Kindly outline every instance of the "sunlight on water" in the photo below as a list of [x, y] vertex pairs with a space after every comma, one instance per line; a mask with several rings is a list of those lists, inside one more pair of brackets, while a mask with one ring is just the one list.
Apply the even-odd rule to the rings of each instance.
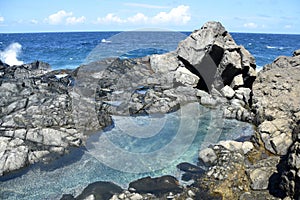
[[[41, 164], [36, 164], [26, 169], [15, 177], [7, 176], [1, 178], [0, 189], [0, 199], [59, 199], [63, 194], [68, 193], [77, 195], [89, 184], [96, 181], [111, 181], [117, 183], [125, 189], [131, 181], [146, 176], [158, 176], [170, 174], [180, 179], [181, 172], [176, 169], [176, 165], [183, 162], [197, 163], [198, 151], [201, 145], [210, 141], [216, 142], [221, 139], [235, 139], [251, 135], [253, 131], [251, 124], [241, 122], [234, 120], [226, 120], [219, 117], [220, 110], [209, 110], [197, 104], [192, 104], [193, 106], [197, 105], [197, 110], [201, 114], [195, 115], [186, 115], [182, 110], [162, 116], [158, 120], [151, 117], [142, 116], [133, 118], [131, 117], [114, 117], [115, 121], [115, 127], [108, 131], [95, 134], [87, 141], [87, 148], [83, 149], [73, 149], [70, 154], [64, 156], [58, 160], [47, 165]], [[103, 160], [96, 156], [92, 150], [91, 146], [98, 142], [104, 143], [103, 136], [120, 149], [132, 153], [146, 153], [159, 152], [152, 160], [151, 165], [144, 165], [152, 167], [156, 171], [144, 170], [142, 162], [147, 162], [147, 160], [141, 160], [137, 157], [127, 157], [126, 159], [119, 154], [114, 154], [113, 161], [103, 164]], [[156, 134], [152, 134], [145, 133], [144, 137], [136, 137], [139, 131], [130, 134], [126, 134], [135, 128], [151, 127], [156, 125], [159, 127]], [[126, 163], [130, 163], [136, 168], [131, 171], [141, 173], [131, 173], [111, 167], [116, 165], [125, 166], [124, 159]], [[189, 120], [193, 121], [191, 123], [182, 125], [182, 134], [187, 135], [180, 140], [176, 140], [179, 136], [178, 132], [181, 123], [185, 123]], [[175, 140], [178, 142], [168, 149], [176, 153], [166, 154], [171, 152], [159, 151]], [[103, 149], [98, 155], [108, 156], [110, 155], [105, 153], [112, 149]], [[194, 125], [198, 122], [195, 134], [192, 133], [194, 127], [189, 126]], [[163, 165], [156, 165], [158, 161], [162, 161]], [[123, 123], [128, 121], [127, 125], [125, 128]], [[212, 135], [218, 137], [208, 137]], [[190, 141], [184, 138], [192, 139]]]

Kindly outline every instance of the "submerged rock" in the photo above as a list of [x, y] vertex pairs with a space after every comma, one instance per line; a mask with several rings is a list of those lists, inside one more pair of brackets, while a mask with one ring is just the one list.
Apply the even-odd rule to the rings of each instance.
[[153, 194], [157, 196], [160, 196], [171, 192], [175, 194], [178, 193], [182, 192], [184, 190], [180, 187], [179, 183], [176, 178], [172, 176], [168, 175], [156, 178], [147, 177], [139, 179], [129, 184], [129, 188], [134, 188], [136, 192], [141, 193], [149, 193]]
[[97, 200], [109, 200], [113, 195], [117, 193], [121, 193], [123, 191], [122, 188], [110, 182], [105, 182], [99, 181], [90, 184], [86, 187], [80, 195], [76, 197], [76, 200], [94, 199]]

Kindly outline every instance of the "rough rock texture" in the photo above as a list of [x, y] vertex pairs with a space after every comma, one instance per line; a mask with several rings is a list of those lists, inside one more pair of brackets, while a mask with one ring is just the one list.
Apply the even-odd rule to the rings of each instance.
[[124, 115], [167, 113], [179, 109], [180, 105], [196, 101], [212, 107], [222, 104], [226, 104], [224, 111], [225, 117], [234, 118], [246, 121], [252, 119], [247, 106], [251, 104], [251, 87], [256, 75], [254, 58], [244, 47], [236, 45], [231, 36], [219, 22], [208, 22], [200, 29], [195, 31], [179, 44], [176, 51], [160, 55], [154, 55], [142, 58], [132, 59], [107, 59], [81, 66], [72, 72], [67, 70], [57, 71], [50, 71], [50, 66], [40, 62], [19, 66], [9, 66], [1, 62], [0, 69], [0, 139], [2, 145], [0, 155], [0, 176], [4, 173], [18, 169], [26, 165], [40, 160], [51, 152], [62, 154], [71, 146], [78, 146], [84, 143], [85, 135], [112, 124], [111, 114]]
[[199, 76], [201, 80], [198, 84], [198, 89], [206, 89], [207, 91], [211, 91], [213, 85], [215, 89], [220, 89], [226, 85], [231, 85], [236, 76], [242, 76], [242, 84], [233, 86], [236, 87], [242, 86], [251, 88], [253, 81], [255, 80], [256, 74], [255, 70], [256, 66], [254, 58], [244, 47], [236, 45], [236, 44], [231, 36], [219, 22], [206, 22], [200, 30], [196, 30], [188, 37], [180, 43], [177, 49], [178, 58], [184, 63], [186, 67]]
[[[213, 146], [203, 150], [199, 154], [199, 159], [210, 167], [203, 177], [199, 178], [196, 182], [196, 187], [200, 187], [208, 188], [212, 194], [218, 194], [224, 199], [279, 199], [269, 194], [268, 190], [271, 184], [268, 180], [272, 174], [277, 172], [276, 166], [279, 162], [280, 158], [275, 156], [266, 158], [265, 154], [264, 154], [253, 146], [252, 142], [247, 141], [243, 142], [231, 141], [222, 141]], [[211, 161], [211, 157], [213, 157], [213, 162]]]
[[4, 65], [0, 66], [0, 175], [23, 167], [41, 160], [46, 156], [52, 154], [63, 154], [67, 151], [69, 146], [80, 146], [84, 137], [82, 130], [88, 124], [75, 124], [76, 115], [77, 111], [74, 107], [73, 99], [70, 90], [74, 82], [74, 78], [65, 71], [52, 72], [48, 64], [37, 61], [33, 63], [19, 66], [10, 66]]
[[258, 75], [253, 87], [253, 101], [254, 103], [253, 108], [256, 114], [256, 123], [258, 126], [258, 130], [266, 149], [277, 155], [285, 155], [292, 144], [293, 143], [292, 134], [294, 128], [300, 120], [300, 56], [286, 57], [278, 57], [273, 63], [266, 65], [262, 71]]
[[[200, 161], [209, 167], [204, 177], [198, 180], [198, 185], [204, 187], [210, 188], [210, 192], [221, 194], [224, 199], [299, 199], [300, 195], [299, 191], [300, 187], [300, 93], [300, 57], [299, 50], [295, 52], [293, 57], [280, 57], [260, 71], [256, 80], [253, 85], [253, 97], [252, 97], [248, 88], [240, 88], [234, 91], [237, 98], [231, 100], [233, 104], [242, 103], [235, 100], [242, 99], [249, 104], [254, 112], [254, 116], [253, 121], [257, 127], [257, 131], [250, 142], [222, 141], [218, 144], [203, 150], [199, 154]], [[228, 88], [224, 88], [220, 91], [228, 98], [232, 98], [233, 92]], [[251, 98], [253, 98], [253, 104], [250, 104]]]
[[[98, 84], [96, 98], [100, 103], [100, 110], [105, 108], [109, 113], [121, 115], [128, 114], [139, 114], [166, 113], [178, 109], [180, 105], [188, 102], [200, 100], [201, 104], [214, 107], [221, 104], [227, 104], [224, 115], [229, 118], [235, 118], [246, 121], [251, 120], [251, 115], [249, 111], [249, 105], [251, 102], [251, 88], [256, 76], [255, 67], [256, 67], [254, 58], [245, 48], [236, 44], [230, 35], [220, 23], [216, 22], [207, 22], [201, 29], [194, 31], [191, 35], [181, 42], [180, 42], [176, 51], [160, 55], [154, 55], [140, 59], [126, 60], [117, 59], [111, 63], [107, 65], [100, 63], [101, 67], [99, 67], [107, 70], [102, 71]], [[86, 69], [92, 68], [88, 65], [78, 69], [84, 74]]]

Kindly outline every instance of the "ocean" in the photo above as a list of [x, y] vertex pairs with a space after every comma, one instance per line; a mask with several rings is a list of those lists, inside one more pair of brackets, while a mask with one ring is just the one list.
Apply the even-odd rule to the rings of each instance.
[[[113, 116], [115, 128], [102, 132], [96, 133], [88, 139], [86, 147], [74, 149], [68, 154], [49, 164], [38, 163], [12, 174], [0, 177], [0, 199], [16, 199], [20, 200], [45, 199], [60, 199], [62, 195], [67, 193], [77, 195], [89, 184], [96, 181], [111, 181], [125, 188], [132, 181], [147, 176], [159, 176], [169, 174], [179, 179], [182, 174], [175, 166], [182, 162], [189, 162], [197, 165], [198, 151], [210, 143], [214, 143], [220, 140], [231, 139], [239, 139], [248, 137], [254, 132], [251, 124], [234, 120], [222, 119], [218, 110], [211, 110], [197, 104], [197, 106], [185, 111], [182, 107], [179, 111], [156, 118], [149, 116], [125, 117]], [[18, 64], [27, 63], [39, 60], [49, 63], [53, 69], [74, 69], [80, 65], [108, 57], [134, 58], [152, 54], [163, 53], [177, 49], [178, 42], [185, 38], [191, 32], [84, 32], [62, 33], [26, 33], [0, 34], [0, 56], [2, 61], [11, 64]], [[277, 56], [284, 55], [291, 56], [294, 50], [300, 49], [300, 35], [255, 34], [245, 33], [231, 33], [237, 44], [245, 46], [256, 59], [258, 69], [274, 60]], [[128, 152], [126, 156], [132, 156], [130, 168], [126, 169], [123, 155], [114, 155], [112, 164], [110, 159], [102, 160], [95, 155], [100, 151], [109, 151], [112, 146], [106, 146], [105, 139]], [[156, 127], [156, 135], [148, 138], [131, 137], [134, 131], [148, 130]], [[187, 143], [185, 137], [174, 144], [175, 138], [181, 134], [179, 130], [185, 130], [192, 136]], [[144, 155], [155, 151], [160, 152], [151, 160], [135, 155], [139, 154]], [[148, 168], [143, 165], [148, 163], [153, 163]], [[191, 113], [197, 111], [198, 117]], [[97, 146], [102, 148], [94, 151]], [[169, 147], [167, 151], [160, 150]], [[175, 152], [170, 156], [169, 152]], [[140, 129], [136, 129], [137, 125]], [[175, 155], [179, 157], [171, 157]]]
[[[0, 59], [9, 63], [14, 64], [28, 63], [37, 60], [43, 61], [49, 63], [53, 69], [75, 68], [82, 64], [102, 58], [116, 56], [121, 56], [130, 52], [132, 57], [144, 56], [153, 53], [162, 53], [176, 49], [178, 42], [186, 37], [191, 32], [140, 32], [130, 31], [128, 32], [72, 32], [50, 33], [0, 33]], [[258, 69], [271, 62], [277, 57], [281, 55], [291, 56], [293, 51], [300, 48], [300, 35], [272, 34], [237, 33], [230, 33], [238, 45], [243, 45], [255, 57]]]

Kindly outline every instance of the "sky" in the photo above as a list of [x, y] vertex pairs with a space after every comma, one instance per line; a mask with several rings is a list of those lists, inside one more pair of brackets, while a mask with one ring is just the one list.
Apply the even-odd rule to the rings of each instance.
[[204, 0], [166, 0], [162, 1], [152, 0], [89, 0], [0, 0], [0, 33], [25, 32], [54, 32], [77, 31], [126, 31], [131, 30], [156, 28], [177, 31], [192, 31], [199, 28], [207, 21], [218, 21], [222, 23], [229, 32], [273, 33], [283, 33], [300, 34], [300, 5], [298, 0], [251, 0], [247, 1], [243, 0], [216, 0], [212, 1]]

